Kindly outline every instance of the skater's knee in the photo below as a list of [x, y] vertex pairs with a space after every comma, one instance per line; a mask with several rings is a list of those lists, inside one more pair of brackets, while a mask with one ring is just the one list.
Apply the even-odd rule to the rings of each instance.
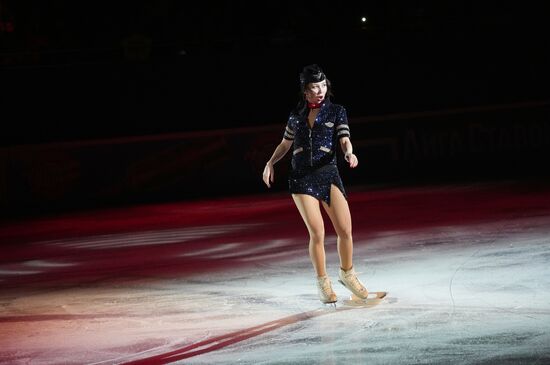
[[312, 230], [308, 233], [310, 233], [310, 242], [313, 244], [324, 244], [324, 241], [325, 235], [323, 230]]
[[350, 228], [349, 230], [345, 229], [347, 230], [342, 230], [338, 232], [338, 239], [340, 240], [347, 241], [351, 241], [352, 239], [352, 232]]
[[339, 235], [338, 236], [339, 239], [345, 241], [350, 241], [354, 238], [351, 235], [351, 231], [349, 232], [345, 232]]

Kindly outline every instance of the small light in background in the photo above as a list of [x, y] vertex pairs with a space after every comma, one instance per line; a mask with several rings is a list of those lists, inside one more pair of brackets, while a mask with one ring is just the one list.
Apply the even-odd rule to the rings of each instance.
[[369, 18], [366, 16], [361, 16], [360, 21], [360, 29], [363, 31], [368, 31], [366, 30], [370, 27], [369, 24]]

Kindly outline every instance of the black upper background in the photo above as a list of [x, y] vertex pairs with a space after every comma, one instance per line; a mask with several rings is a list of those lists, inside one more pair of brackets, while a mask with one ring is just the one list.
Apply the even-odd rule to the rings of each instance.
[[0, 30], [0, 111], [1, 145], [12, 145], [254, 126], [284, 123], [298, 96], [298, 75], [303, 65], [319, 63], [333, 83], [336, 102], [344, 104], [352, 117], [548, 99], [548, 13], [536, 2], [456, 1], [452, 2], [396, 1], [333, 2], [319, 1], [314, 3], [230, 1], [224, 2], [163, 0], [137, 1], [65, 1], [0, 0], [0, 19], [4, 25]]

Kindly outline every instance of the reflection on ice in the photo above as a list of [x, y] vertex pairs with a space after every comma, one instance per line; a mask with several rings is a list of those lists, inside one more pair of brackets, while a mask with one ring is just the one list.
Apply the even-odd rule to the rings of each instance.
[[[335, 308], [322, 305], [317, 298], [313, 270], [305, 248], [303, 230], [270, 231], [269, 237], [259, 236], [263, 226], [245, 221], [242, 226], [216, 225], [217, 229], [186, 227], [130, 234], [102, 235], [31, 242], [39, 253], [30, 258], [24, 247], [20, 258], [0, 263], [0, 278], [11, 284], [18, 271], [35, 271], [39, 277], [2, 291], [0, 298], [0, 363], [13, 364], [35, 363], [140, 364], [404, 364], [549, 364], [550, 358], [550, 211], [541, 211], [539, 199], [532, 199], [538, 204], [531, 215], [529, 205], [522, 212], [517, 206], [511, 214], [499, 213], [499, 218], [467, 221], [447, 219], [443, 224], [410, 225], [382, 224], [376, 229], [359, 227], [355, 231], [355, 268], [372, 293], [387, 291], [387, 296], [358, 302], [335, 279], [334, 289], [340, 299]], [[327, 234], [328, 274], [336, 279], [338, 267], [334, 235]], [[283, 212], [287, 205], [265, 203], [260, 208], [268, 213], [271, 205]], [[49, 269], [68, 276], [66, 280], [44, 275]], [[270, 228], [288, 226], [290, 214]], [[110, 269], [102, 272], [97, 263], [108, 263]], [[408, 209], [418, 210], [408, 195]], [[64, 251], [49, 251], [52, 246], [63, 246]], [[454, 206], [453, 215], [459, 210], [470, 206]], [[40, 276], [48, 285], [38, 285]], [[126, 237], [134, 238], [124, 245]]]

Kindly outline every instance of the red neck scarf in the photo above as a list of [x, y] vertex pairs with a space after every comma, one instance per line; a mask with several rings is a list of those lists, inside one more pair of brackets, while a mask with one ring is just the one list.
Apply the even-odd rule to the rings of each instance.
[[320, 103], [309, 103], [308, 101], [308, 108], [311, 109], [317, 109], [321, 107], [323, 103], [323, 101]]

